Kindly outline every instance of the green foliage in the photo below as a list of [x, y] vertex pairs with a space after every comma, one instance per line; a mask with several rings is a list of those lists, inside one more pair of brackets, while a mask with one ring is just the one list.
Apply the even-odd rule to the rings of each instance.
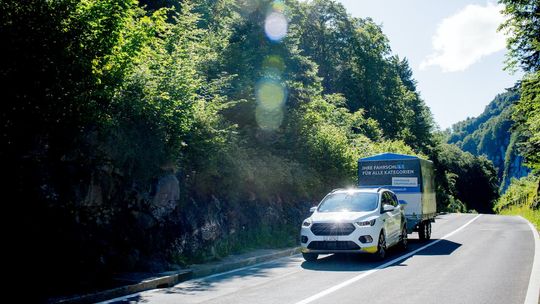
[[[359, 158], [385, 152], [391, 152], [418, 155], [413, 149], [402, 141], [398, 140], [382, 140], [377, 122], [370, 118], [364, 118], [362, 111], [352, 112], [341, 106], [345, 100], [341, 95], [331, 94], [313, 101], [299, 109], [298, 113], [299, 117], [295, 119], [298, 123], [298, 137], [296, 151], [302, 151], [296, 157], [318, 171], [329, 185], [354, 185], [357, 173], [357, 162]], [[377, 142], [369, 138], [380, 138]]]
[[518, 144], [521, 154], [525, 156], [526, 161], [526, 165], [530, 167], [536, 173], [540, 172], [540, 72], [536, 72], [525, 76], [522, 82], [522, 94], [519, 102], [516, 107], [513, 117], [516, 122], [516, 128], [525, 139]]
[[406, 59], [401, 60], [396, 56], [392, 56], [387, 37], [383, 33], [381, 28], [370, 19], [351, 18], [342, 5], [330, 0], [318, 0], [302, 4], [303, 10], [292, 16], [292, 23], [298, 25], [298, 32], [291, 34], [300, 41], [300, 47], [318, 66], [318, 74], [322, 79], [322, 86], [325, 93], [340, 93], [345, 97], [347, 107], [353, 111], [362, 109], [366, 116], [378, 122], [386, 138], [391, 139], [403, 140], [410, 145], [423, 150], [432, 144], [430, 135], [433, 125], [431, 114], [417, 92], [410, 68]]
[[467, 206], [467, 210], [472, 209], [482, 213], [492, 213], [493, 203], [498, 196], [498, 183], [496, 175], [496, 171], [491, 161], [482, 156], [478, 157], [466, 152], [464, 152], [455, 145], [442, 143], [436, 146], [432, 152], [432, 156], [436, 169], [437, 198], [440, 210], [457, 211], [463, 211], [463, 205]]
[[508, 34], [507, 43], [507, 48], [509, 51], [507, 57], [507, 67], [514, 70], [518, 65], [527, 72], [534, 72], [540, 70], [540, 24], [538, 21], [540, 14], [540, 3], [536, 0], [498, 0], [504, 7], [502, 13], [509, 17], [501, 25], [499, 29]]
[[499, 212], [503, 209], [508, 208], [513, 205], [524, 205], [530, 208], [535, 209], [540, 208], [540, 203], [539, 188], [540, 178], [532, 174], [527, 176], [520, 179], [513, 179], [510, 186], [504, 195], [503, 194], [494, 206], [495, 211]]
[[499, 199], [495, 205], [494, 209], [498, 214], [513, 215], [522, 215], [534, 224], [538, 230], [540, 227], [540, 177], [531, 174], [520, 179], [513, 179], [507, 191]]
[[502, 94], [497, 95], [491, 103], [487, 105], [483, 113], [477, 117], [468, 119], [464, 121], [454, 124], [448, 139], [448, 142], [456, 145], [465, 151], [477, 155], [485, 155], [488, 159], [492, 161], [498, 172], [498, 178], [501, 183], [500, 189], [503, 193], [509, 183], [511, 178], [516, 177], [518, 178], [527, 175], [528, 170], [522, 166], [523, 159], [516, 149], [516, 144], [523, 136], [522, 131], [514, 129], [514, 112], [516, 108], [516, 104], [520, 97], [520, 89], [517, 87]]
[[445, 205], [443, 210], [454, 213], [463, 213], [467, 212], [467, 208], [465, 204], [458, 199], [456, 199], [453, 195], [449, 194], [448, 194], [444, 191], [440, 191], [438, 196], [437, 197], [438, 200], [441, 200], [447, 204]]
[[[104, 124], [103, 134], [108, 134], [109, 148], [108, 154], [117, 161], [118, 166], [129, 172], [127, 168], [140, 167], [137, 177], [148, 179], [156, 175], [161, 168], [175, 168], [183, 150], [188, 136], [196, 120], [196, 111], [205, 105], [198, 94], [203, 88], [203, 77], [197, 70], [205, 63], [208, 51], [203, 42], [205, 32], [195, 27], [197, 16], [190, 13], [190, 8], [186, 3], [183, 10], [172, 25], [165, 22], [165, 10], [155, 11], [150, 17], [141, 17], [141, 30], [126, 25], [126, 36], [120, 41], [125, 42], [114, 55], [107, 66], [122, 65], [124, 61], [130, 61], [132, 68], [126, 71], [113, 93], [112, 101]], [[132, 49], [132, 38], [144, 46], [135, 55]], [[137, 32], [147, 31], [146, 42]], [[155, 30], [149, 31], [146, 27], [150, 27]], [[124, 49], [124, 45], [130, 46]]]
[[[483, 137], [493, 129], [499, 129], [498, 125], [505, 123], [510, 119], [513, 105], [519, 100], [519, 91], [515, 88], [504, 93], [497, 95], [486, 107], [483, 113], [477, 117], [468, 119], [457, 123], [452, 126], [450, 135], [448, 142], [457, 144], [463, 147], [463, 142], [471, 140], [474, 142], [473, 146], [478, 146]], [[478, 151], [477, 147], [472, 147], [473, 150], [467, 151], [474, 154]], [[507, 127], [502, 129], [501, 134], [507, 131]]]
[[538, 20], [540, 13], [540, 2], [533, 0], [526, 1], [506, 0], [500, 0], [499, 2], [505, 5], [503, 12], [508, 18], [499, 29], [505, 31], [508, 35], [507, 41], [508, 55], [507, 67], [515, 70], [518, 65], [527, 73], [522, 80], [521, 89], [522, 91], [520, 100], [516, 106], [513, 118], [516, 121], [515, 128], [520, 134], [519, 150], [526, 160], [526, 164], [535, 172], [540, 171], [540, 52], [540, 24]]
[[356, 174], [356, 160], [352, 142], [360, 137], [366, 137], [361, 134], [354, 133], [353, 129], [360, 130], [364, 128], [371, 129], [374, 134], [377, 129], [370, 124], [376, 125], [374, 121], [364, 119], [361, 112], [351, 113], [345, 108], [338, 106], [344, 99], [337, 95], [328, 95], [303, 106], [297, 113], [298, 117], [298, 132], [297, 151], [308, 152], [296, 155], [299, 159], [303, 159], [306, 164], [317, 169], [328, 181], [351, 184]]
[[375, 154], [386, 153], [386, 152], [411, 155], [420, 156], [418, 157], [426, 158], [426, 156], [420, 153], [415, 152], [414, 149], [407, 145], [404, 141], [398, 140], [385, 140], [387, 141], [377, 142], [373, 144], [373, 148], [370, 150], [363, 150], [361, 153], [361, 157], [363, 157]]

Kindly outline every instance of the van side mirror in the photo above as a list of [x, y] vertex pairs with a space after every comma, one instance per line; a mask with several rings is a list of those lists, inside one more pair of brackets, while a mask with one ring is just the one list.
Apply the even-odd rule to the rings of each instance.
[[311, 207], [310, 210], [311, 213], [315, 212], [317, 209], [316, 205], [315, 207]]
[[408, 203], [404, 200], [400, 200], [398, 201], [400, 205], [407, 205]]
[[394, 206], [388, 204], [384, 204], [386, 205], [383, 205], [383, 213], [393, 211], [395, 210]]

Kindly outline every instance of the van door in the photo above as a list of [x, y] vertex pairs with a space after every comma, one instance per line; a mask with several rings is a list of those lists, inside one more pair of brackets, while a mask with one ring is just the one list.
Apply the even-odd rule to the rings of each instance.
[[401, 208], [404, 208], [399, 203], [396, 195], [392, 193], [389, 193], [391, 197], [392, 205], [393, 205], [395, 209], [391, 212], [392, 214], [393, 221], [394, 225], [395, 238], [394, 240], [396, 243], [399, 242], [400, 237], [401, 233], [402, 223], [402, 219]]
[[399, 241], [399, 234], [401, 231], [400, 226], [401, 218], [401, 214], [398, 203], [394, 195], [389, 191], [384, 192], [385, 200], [385, 204], [390, 205], [394, 207], [394, 211], [387, 212], [388, 216], [387, 222], [389, 222], [388, 235], [388, 239], [387, 242], [389, 247]]
[[[395, 216], [397, 211], [398, 216], [400, 211], [395, 209], [394, 211], [387, 212], [383, 214], [383, 220], [385, 223], [384, 225], [386, 233], [387, 242], [387, 246], [390, 246], [396, 242], [396, 238], [399, 238], [399, 234], [396, 230], [396, 225], [400, 225], [395, 223], [400, 220]], [[393, 203], [393, 199], [391, 193], [387, 191], [382, 193], [381, 204], [381, 211], [385, 204], [394, 206]]]

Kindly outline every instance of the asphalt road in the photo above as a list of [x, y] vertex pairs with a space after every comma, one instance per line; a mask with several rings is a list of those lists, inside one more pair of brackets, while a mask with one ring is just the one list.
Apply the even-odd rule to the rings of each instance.
[[385, 262], [375, 262], [367, 256], [349, 255], [333, 255], [323, 256], [315, 263], [305, 262], [301, 256], [293, 256], [235, 271], [181, 283], [171, 288], [153, 290], [113, 300], [106, 303], [262, 303], [291, 303], [296, 304], [319, 303], [368, 303], [372, 304], [381, 303], [480, 303], [499, 304], [524, 303], [528, 289], [535, 252], [535, 241], [529, 225], [523, 218], [491, 215], [451, 214], [439, 216], [433, 225], [432, 239], [428, 244], [418, 242], [416, 233], [409, 235], [411, 241], [408, 252], [392, 251]]

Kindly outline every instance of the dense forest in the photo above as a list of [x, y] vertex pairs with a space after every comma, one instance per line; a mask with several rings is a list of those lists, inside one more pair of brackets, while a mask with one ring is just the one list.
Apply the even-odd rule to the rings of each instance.
[[[498, 195], [497, 170], [488, 158], [471, 154], [447, 142], [444, 133], [436, 131], [430, 112], [421, 98], [407, 60], [394, 55], [380, 26], [370, 19], [351, 18], [342, 5], [332, 1], [207, 0], [202, 1], [68, 0], [49, 1], [33, 0], [25, 1], [1, 1], [0, 35], [5, 51], [0, 60], [0, 82], [3, 86], [1, 156], [8, 182], [4, 185], [16, 200], [8, 205], [14, 259], [24, 259], [24, 268], [49, 273], [51, 278], [41, 285], [43, 295], [56, 295], [94, 287], [118, 271], [159, 271], [216, 258], [250, 248], [296, 245], [297, 229], [309, 208], [331, 189], [356, 185], [357, 158], [383, 152], [414, 154], [434, 160], [436, 171], [438, 210], [491, 212]], [[515, 111], [523, 120], [521, 148], [528, 164], [538, 164], [538, 120], [529, 117], [529, 107], [535, 107], [538, 116], [538, 73], [525, 81]], [[32, 243], [19, 235], [32, 235]]]

